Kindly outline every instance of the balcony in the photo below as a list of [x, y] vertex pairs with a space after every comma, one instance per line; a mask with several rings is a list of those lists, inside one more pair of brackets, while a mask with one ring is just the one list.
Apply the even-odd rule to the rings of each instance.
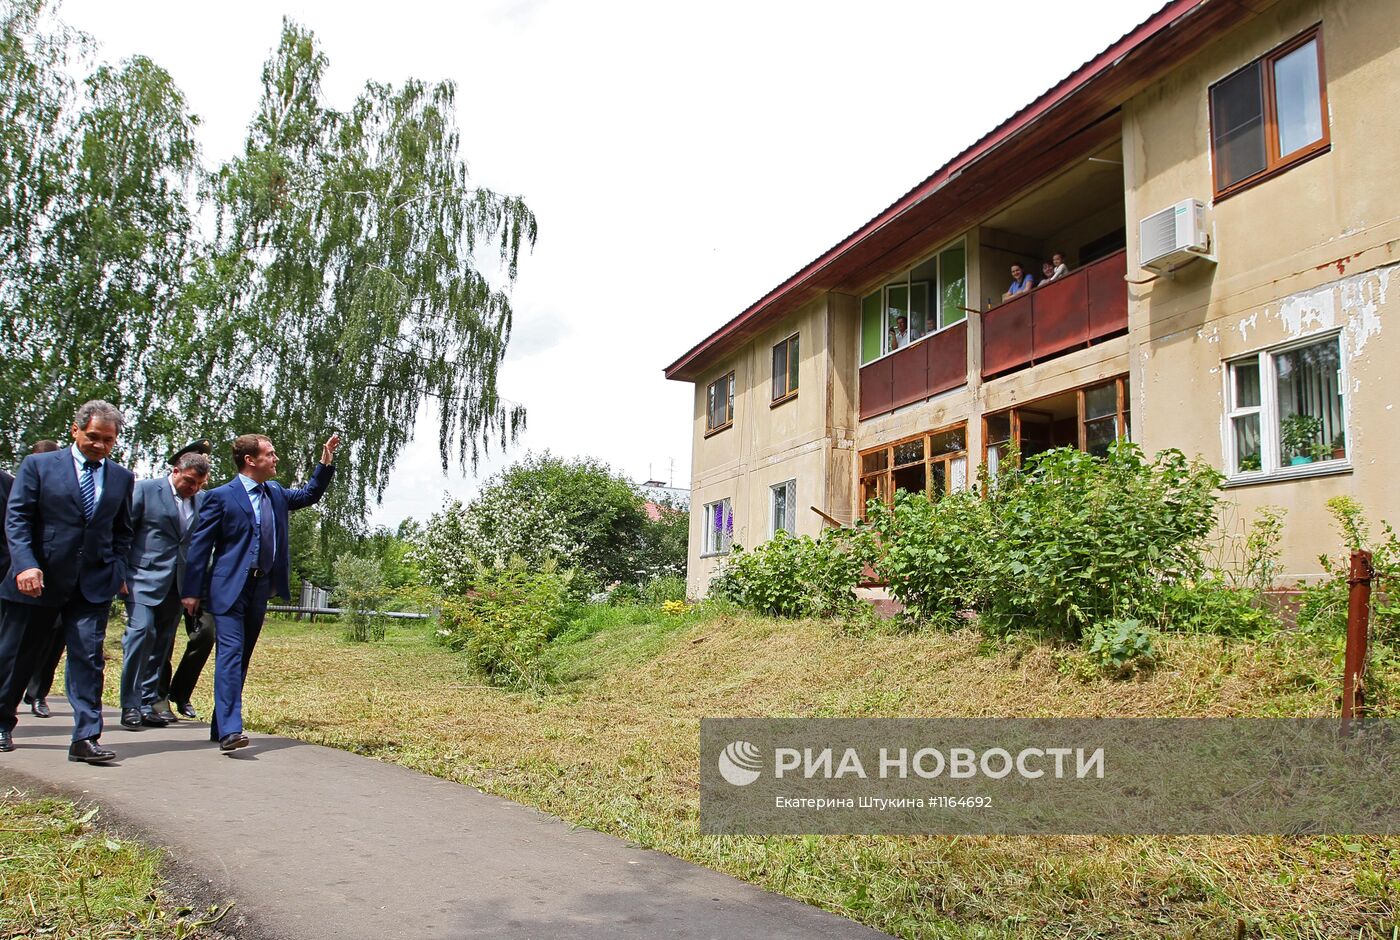
[[860, 420], [866, 420], [966, 384], [967, 378], [967, 323], [963, 320], [860, 368]]
[[990, 309], [982, 315], [982, 379], [1001, 376], [1127, 331], [1128, 325], [1128, 297], [1126, 275], [1126, 252], [1120, 250], [1074, 271], [1059, 279]]

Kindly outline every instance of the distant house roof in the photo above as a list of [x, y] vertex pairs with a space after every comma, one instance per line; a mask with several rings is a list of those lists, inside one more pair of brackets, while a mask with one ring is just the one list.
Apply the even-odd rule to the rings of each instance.
[[1220, 34], [1272, 6], [1275, 0], [1173, 0], [991, 131], [840, 242], [819, 256], [667, 366], [664, 375], [669, 379], [696, 381], [717, 355], [743, 343], [820, 291], [853, 288], [882, 272], [926, 241], [930, 229], [975, 224], [978, 216], [1078, 152], [1098, 142], [1105, 142], [1119, 130], [1116, 121], [1109, 122], [1122, 102], [1146, 84]]

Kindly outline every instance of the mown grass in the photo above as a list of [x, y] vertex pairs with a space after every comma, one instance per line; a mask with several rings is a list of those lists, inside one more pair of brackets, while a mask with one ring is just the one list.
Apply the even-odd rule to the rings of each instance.
[[160, 852], [137, 843], [110, 835], [97, 828], [98, 808], [57, 799], [31, 797], [12, 789], [0, 795], [0, 937], [122, 938], [141, 937], [156, 940], [204, 936], [198, 925], [164, 896], [160, 888]]
[[250, 728], [352, 750], [526, 803], [580, 825], [615, 834], [909, 938], [1094, 937], [1396, 937], [1400, 892], [1400, 839], [1232, 837], [713, 837], [698, 830], [698, 726], [701, 716], [1278, 716], [1335, 714], [1338, 693], [1332, 651], [1288, 635], [1246, 641], [1168, 634], [1160, 667], [1134, 682], [1092, 678], [1079, 653], [1024, 639], [992, 640], [977, 633], [850, 635], [844, 625], [728, 615], [668, 617], [636, 612], [591, 612], [595, 620], [566, 632], [549, 654], [561, 685], [547, 695], [492, 689], [468, 671], [461, 657], [436, 646], [427, 627], [395, 627], [381, 644], [346, 644], [333, 624], [268, 623], [251, 671], [245, 701]]

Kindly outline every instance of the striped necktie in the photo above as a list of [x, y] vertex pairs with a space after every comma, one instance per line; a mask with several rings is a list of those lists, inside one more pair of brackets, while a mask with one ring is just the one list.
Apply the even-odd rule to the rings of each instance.
[[97, 502], [94, 474], [101, 466], [101, 461], [85, 460], [83, 466], [83, 472], [80, 476], [80, 490], [86, 519], [91, 520], [95, 513]]

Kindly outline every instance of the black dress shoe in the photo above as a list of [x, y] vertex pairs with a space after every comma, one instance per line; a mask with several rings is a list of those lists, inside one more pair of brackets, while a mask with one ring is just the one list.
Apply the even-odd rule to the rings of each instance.
[[179, 719], [173, 712], [167, 700], [161, 699], [154, 704], [150, 711], [168, 724], [178, 723]]
[[197, 720], [198, 716], [197, 712], [189, 702], [175, 703], [176, 709], [181, 717], [191, 720]]
[[11, 733], [0, 729], [0, 752], [9, 752], [15, 749], [12, 738]]
[[123, 727], [130, 729], [138, 729], [142, 727], [142, 716], [139, 709], [123, 709], [120, 722]]
[[34, 715], [40, 718], [49, 718], [52, 714], [45, 697], [41, 697], [31, 702], [31, 710]]
[[153, 713], [148, 712], [140, 714], [140, 724], [147, 727], [162, 728], [166, 727], [170, 723]]
[[223, 752], [229, 752], [247, 746], [249, 742], [248, 736], [240, 732], [234, 732], [223, 736], [219, 741], [219, 749]]
[[101, 747], [96, 738], [92, 738], [74, 742], [70, 746], [68, 760], [74, 762], [83, 762], [92, 764], [110, 761], [116, 757], [115, 752]]

